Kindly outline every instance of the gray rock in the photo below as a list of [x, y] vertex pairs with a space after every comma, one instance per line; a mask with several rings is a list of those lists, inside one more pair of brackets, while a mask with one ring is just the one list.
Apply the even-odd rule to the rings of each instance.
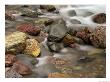
[[50, 50], [55, 52], [59, 52], [62, 48], [64, 48], [63, 44], [61, 43], [49, 42], [47, 42], [47, 44]]
[[58, 23], [51, 25], [48, 38], [48, 41], [52, 42], [56, 42], [61, 40], [65, 35], [67, 32], [67, 28], [64, 22], [60, 21]]

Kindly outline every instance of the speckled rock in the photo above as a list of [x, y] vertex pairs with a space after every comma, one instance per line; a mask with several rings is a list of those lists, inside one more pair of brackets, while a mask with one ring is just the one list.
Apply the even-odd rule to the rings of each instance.
[[33, 18], [37, 18], [38, 16], [38, 12], [31, 9], [25, 8], [23, 8], [21, 13], [23, 14], [20, 16], [32, 17]]
[[98, 14], [93, 17], [93, 21], [96, 23], [101, 24], [106, 23], [106, 14], [104, 13], [100, 13]]
[[77, 31], [75, 34], [77, 38], [78, 37], [82, 39], [85, 43], [90, 44], [91, 43], [90, 40], [90, 35], [92, 31], [87, 27], [84, 27], [86, 28], [79, 30], [81, 31]]
[[16, 56], [12, 54], [6, 54], [5, 57], [5, 66], [7, 67], [8, 66], [12, 66], [13, 64], [16, 60]]
[[30, 35], [35, 36], [39, 34], [40, 32], [40, 27], [39, 26], [35, 26], [32, 24], [27, 23], [23, 23], [19, 25], [17, 25], [16, 29], [19, 31], [24, 32]]
[[33, 39], [27, 39], [26, 42], [26, 47], [24, 51], [25, 54], [31, 55], [35, 57], [36, 57], [41, 54], [39, 53], [41, 52], [40, 49], [40, 45], [37, 40]]
[[62, 43], [63, 41], [64, 45], [68, 45], [76, 43], [82, 43], [83, 44], [84, 43], [82, 39], [81, 41], [81, 39], [76, 37], [69, 34], [68, 34], [63, 38]]
[[95, 47], [104, 48], [106, 48], [106, 27], [104, 26], [100, 26], [102, 27], [99, 27], [91, 34], [90, 39], [92, 43]]
[[20, 53], [21, 52], [25, 49], [25, 42], [28, 37], [27, 37], [25, 33], [17, 31], [18, 32], [14, 32], [11, 34], [6, 36], [5, 44], [6, 52]]
[[43, 17], [41, 17], [35, 20], [35, 22], [36, 25], [45, 25], [45, 26], [49, 25], [53, 23], [53, 20], [49, 18]]
[[12, 69], [13, 69], [18, 73], [22, 75], [27, 75], [32, 73], [32, 70], [28, 67], [29, 66], [25, 64], [19, 60], [17, 61], [13, 64]]
[[22, 78], [23, 76], [18, 73], [13, 69], [8, 69], [5, 73], [5, 77], [8, 78]]
[[43, 9], [47, 10], [47, 11], [51, 12], [57, 9], [52, 5], [40, 5], [40, 8]]

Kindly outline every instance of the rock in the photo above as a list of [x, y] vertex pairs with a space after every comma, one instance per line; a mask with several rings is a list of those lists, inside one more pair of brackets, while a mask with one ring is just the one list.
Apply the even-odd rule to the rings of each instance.
[[13, 64], [12, 69], [13, 69], [18, 73], [22, 75], [27, 75], [32, 73], [32, 70], [28, 67], [29, 66], [25, 64], [19, 60], [17, 61]]
[[8, 66], [12, 66], [13, 64], [16, 60], [16, 56], [12, 54], [6, 54], [5, 57], [5, 66], [7, 67]]
[[35, 36], [39, 34], [40, 32], [40, 27], [39, 26], [35, 26], [32, 24], [27, 23], [23, 23], [19, 25], [17, 25], [16, 29], [19, 31], [24, 32], [30, 35]]
[[50, 50], [55, 52], [59, 52], [62, 48], [64, 48], [63, 44], [61, 43], [49, 42], [47, 42], [47, 44]]
[[102, 27], [98, 27], [90, 36], [91, 43], [96, 47], [102, 48], [106, 48], [106, 27], [104, 26], [100, 26]]
[[14, 70], [12, 69], [10, 69], [5, 72], [5, 77], [8, 78], [22, 78], [23, 76], [18, 73]]
[[55, 72], [53, 73], [48, 74], [48, 78], [70, 78], [72, 77], [67, 74], [56, 72]]
[[16, 31], [18, 32], [14, 32], [11, 34], [6, 36], [5, 44], [6, 48], [5, 46], [6, 49], [6, 53], [7, 52], [19, 53], [22, 52], [25, 48], [25, 42], [27, 38], [26, 34], [22, 32]]
[[83, 44], [84, 43], [82, 39], [81, 41], [81, 39], [76, 37], [69, 34], [68, 34], [63, 38], [62, 43], [63, 41], [64, 45], [68, 45], [76, 43], [82, 43]]
[[11, 14], [13, 14], [12, 11], [6, 11], [5, 14], [5, 19], [7, 20], [14, 21], [15, 19], [15, 17]]
[[28, 8], [23, 8], [21, 13], [23, 14], [21, 16], [31, 17], [34, 18], [38, 17], [38, 12]]
[[35, 57], [37, 57], [40, 53], [41, 52], [40, 49], [40, 45], [37, 40], [33, 39], [27, 39], [26, 42], [26, 47], [24, 51], [25, 54], [31, 55]]
[[[16, 56], [17, 58], [27, 65], [31, 68], [33, 68], [35, 63], [39, 63], [38, 62], [36, 58], [31, 56], [32, 55], [20, 54]], [[33, 63], [34, 63], [34, 64], [33, 65]]]
[[58, 24], [52, 24], [50, 28], [49, 35], [47, 39], [48, 39], [48, 41], [52, 42], [56, 42], [61, 40], [65, 35], [67, 33], [67, 29], [65, 24], [64, 23], [60, 23]]
[[106, 23], [106, 14], [104, 13], [98, 13], [100, 14], [96, 14], [93, 18], [93, 22], [100, 24], [105, 23]]
[[49, 25], [53, 23], [53, 20], [49, 18], [43, 17], [38, 18], [36, 21], [35, 19], [35, 24], [38, 25], [45, 25], [45, 26]]
[[55, 10], [57, 9], [52, 5], [40, 5], [40, 9], [44, 9], [50, 12], [54, 11]]
[[87, 27], [83, 28], [85, 29], [81, 29], [81, 30], [76, 32], [75, 35], [77, 37], [81, 38], [85, 43], [90, 44], [91, 42], [90, 43], [90, 38], [91, 30]]

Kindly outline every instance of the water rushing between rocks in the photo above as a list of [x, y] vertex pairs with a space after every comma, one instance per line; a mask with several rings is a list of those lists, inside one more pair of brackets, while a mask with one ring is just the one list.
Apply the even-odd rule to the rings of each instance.
[[[106, 19], [105, 7], [102, 5], [89, 5], [91, 6], [85, 5], [86, 6], [78, 5], [63, 6], [54, 5], [56, 6], [50, 5], [6, 5], [5, 19], [6, 29], [5, 36], [6, 34], [5, 50], [6, 48], [5, 55], [5, 74], [6, 78], [81, 78], [105, 78], [106, 76], [106, 23], [105, 19]], [[94, 16], [99, 16], [95, 18], [94, 17]], [[100, 13], [105, 13], [103, 14]]]

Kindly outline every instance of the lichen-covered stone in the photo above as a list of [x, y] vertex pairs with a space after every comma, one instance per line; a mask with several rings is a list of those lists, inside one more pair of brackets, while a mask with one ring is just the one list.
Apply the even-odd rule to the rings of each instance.
[[6, 36], [5, 44], [6, 52], [20, 53], [21, 52], [25, 49], [25, 42], [28, 37], [27, 37], [25, 33], [17, 31], [18, 32], [14, 32], [11, 34]]
[[41, 54], [39, 53], [41, 52], [40, 49], [40, 45], [37, 40], [33, 39], [27, 39], [26, 42], [26, 47], [24, 51], [25, 54], [31, 55], [35, 57], [36, 57]]
[[100, 26], [102, 27], [99, 27], [91, 34], [90, 39], [92, 44], [96, 47], [102, 48], [106, 48], [106, 27], [104, 26]]
[[43, 17], [41, 17], [35, 20], [35, 22], [36, 25], [45, 25], [45, 26], [49, 25], [53, 23], [53, 20], [49, 18]]
[[27, 23], [23, 23], [19, 25], [17, 25], [16, 29], [22, 32], [24, 32], [30, 35], [35, 36], [39, 34], [40, 32], [40, 27], [39, 26], [35, 26], [32, 24]]

